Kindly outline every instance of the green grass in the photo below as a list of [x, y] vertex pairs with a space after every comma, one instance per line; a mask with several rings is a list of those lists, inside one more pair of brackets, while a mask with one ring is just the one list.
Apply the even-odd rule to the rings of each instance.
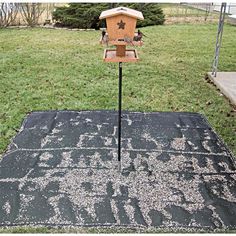
[[26, 226], [22, 227], [18, 227], [0, 228], [0, 233], [38, 233], [42, 234], [43, 233], [67, 233], [79, 234], [83, 233], [83, 234], [87, 233], [91, 234], [94, 233], [99, 234], [97, 233], [107, 234], [120, 233], [124, 234], [125, 233], [131, 234], [136, 233], [214, 233], [236, 233], [236, 231], [234, 230], [226, 229], [228, 230], [217, 229], [213, 231], [211, 230], [203, 229], [199, 229], [197, 230], [193, 228], [188, 230], [173, 228], [168, 228], [170, 229], [165, 228], [153, 229], [155, 228], [150, 229], [140, 228], [141, 229], [135, 228], [128, 228], [110, 227], [112, 228], [106, 227], [62, 227], [58, 228], [48, 227], [31, 227]]
[[[102, 59], [104, 47], [98, 44], [100, 32], [96, 31], [83, 32], [79, 31], [37, 29], [0, 29], [0, 154], [4, 151], [12, 138], [20, 127], [21, 123], [28, 112], [38, 110], [71, 110], [117, 109], [118, 78], [118, 65], [114, 63], [104, 63]], [[235, 113], [233, 108], [214, 86], [204, 79], [206, 72], [210, 71], [214, 52], [217, 25], [211, 24], [189, 25], [176, 25], [147, 27], [142, 29], [146, 36], [143, 48], [138, 48], [140, 62], [136, 64], [123, 64], [124, 77], [123, 84], [123, 109], [137, 111], [178, 111], [199, 112], [205, 115], [212, 126], [236, 155], [235, 136]], [[219, 71], [236, 71], [236, 27], [225, 25], [219, 65]]]
[[47, 227], [32, 227], [24, 226], [22, 227], [21, 227], [0, 228], [0, 233], [41, 233], [39, 234], [46, 233], [71, 233], [75, 234], [84, 233], [104, 233], [108, 234], [113, 233], [131, 233], [144, 232], [146, 231], [138, 229], [120, 228], [112, 228], [106, 227], [108, 228], [97, 227], [99, 228], [93, 227], [61, 227], [57, 228]]

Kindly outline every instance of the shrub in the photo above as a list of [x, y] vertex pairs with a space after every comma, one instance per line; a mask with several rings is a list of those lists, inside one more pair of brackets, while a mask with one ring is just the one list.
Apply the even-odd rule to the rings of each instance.
[[65, 7], [58, 7], [53, 13], [53, 19], [54, 19], [59, 22], [62, 27], [79, 28], [91, 28], [98, 29], [101, 25], [99, 18], [100, 13], [104, 10], [109, 8], [108, 4], [104, 4], [84, 3], [70, 3], [68, 7], [64, 6]]
[[58, 7], [53, 13], [53, 19], [55, 19], [62, 27], [77, 28], [91, 28], [98, 29], [101, 27], [105, 27], [104, 21], [99, 21], [99, 16], [101, 13], [103, 11], [114, 7], [123, 6], [138, 10], [142, 12], [144, 16], [145, 20], [137, 22], [137, 27], [142, 27], [146, 26], [163, 24], [165, 19], [164, 20], [164, 15], [162, 10], [158, 4], [154, 3], [134, 3], [126, 4], [128, 3], [120, 4], [115, 4], [109, 3], [111, 4], [101, 3], [72, 3], [68, 5], [70, 6]]
[[152, 3], [134, 3], [132, 4], [122, 4], [125, 6], [142, 12], [144, 17], [144, 20], [142, 21], [138, 20], [137, 23], [137, 27], [142, 27], [154, 25], [160, 25], [164, 24], [165, 18], [163, 11], [159, 5], [160, 4]]

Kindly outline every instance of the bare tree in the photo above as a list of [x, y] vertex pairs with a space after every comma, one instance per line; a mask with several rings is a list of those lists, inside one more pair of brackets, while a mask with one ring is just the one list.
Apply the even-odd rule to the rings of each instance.
[[33, 27], [34, 26], [38, 24], [39, 19], [43, 12], [44, 12], [45, 8], [44, 8], [42, 3], [22, 3], [20, 4], [21, 12], [22, 16], [29, 26]]
[[49, 4], [44, 4], [46, 5], [45, 10], [46, 8], [46, 16], [47, 18], [45, 19], [51, 19], [52, 17], [52, 13], [55, 8], [55, 3], [47, 3]]
[[0, 27], [6, 27], [13, 23], [15, 21], [19, 8], [19, 4], [17, 3], [0, 3]]

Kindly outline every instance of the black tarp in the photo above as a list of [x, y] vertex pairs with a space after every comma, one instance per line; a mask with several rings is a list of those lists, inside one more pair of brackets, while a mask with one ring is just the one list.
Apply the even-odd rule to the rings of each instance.
[[122, 120], [122, 173], [117, 172], [117, 111], [45, 111], [30, 113], [25, 120], [20, 131], [13, 140], [0, 162], [0, 225], [5, 226], [9, 225], [84, 226], [106, 227], [111, 226], [155, 228], [208, 229], [236, 229], [236, 167], [234, 157], [212, 129], [204, 117], [197, 113], [165, 112], [144, 113], [136, 112], [124, 112]]

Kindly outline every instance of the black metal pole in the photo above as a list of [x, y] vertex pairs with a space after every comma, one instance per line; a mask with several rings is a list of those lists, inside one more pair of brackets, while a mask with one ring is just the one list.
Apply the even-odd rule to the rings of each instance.
[[119, 62], [119, 90], [118, 107], [118, 168], [120, 172], [121, 169], [121, 118], [122, 102], [122, 62]]

